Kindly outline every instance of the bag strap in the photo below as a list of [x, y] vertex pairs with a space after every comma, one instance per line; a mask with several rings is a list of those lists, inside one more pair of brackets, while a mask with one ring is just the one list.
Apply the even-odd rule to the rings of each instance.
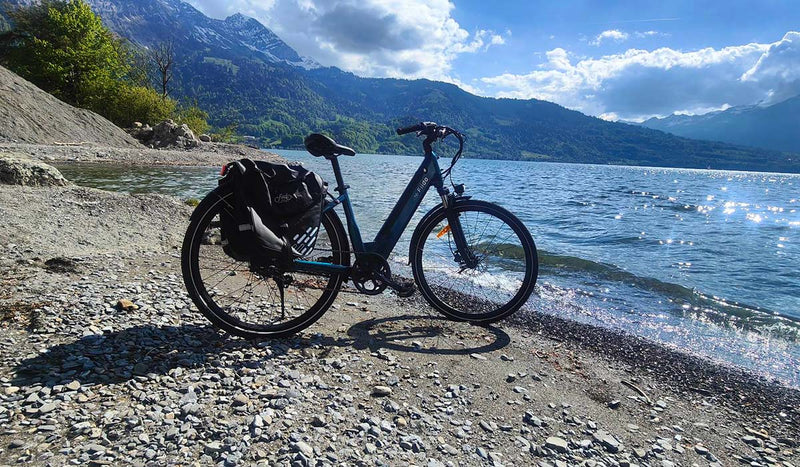
[[232, 168], [234, 176], [232, 180], [235, 200], [234, 206], [235, 216], [238, 231], [252, 231], [253, 227], [250, 213], [247, 208], [247, 195], [245, 189], [245, 175], [248, 170], [256, 168], [254, 164], [250, 159], [243, 159], [235, 162]]

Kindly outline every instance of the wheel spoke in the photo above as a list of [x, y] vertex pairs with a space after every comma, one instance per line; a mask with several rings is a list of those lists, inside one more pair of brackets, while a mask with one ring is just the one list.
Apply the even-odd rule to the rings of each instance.
[[444, 238], [436, 235], [449, 224], [442, 213], [440, 222], [432, 222], [425, 231], [419, 244], [415, 245], [412, 267], [425, 297], [437, 309], [456, 318], [480, 321], [485, 320], [490, 321], [516, 310], [532, 292], [535, 281], [535, 246], [519, 221], [490, 204], [470, 201], [458, 207], [461, 226], [468, 246], [478, 263], [474, 268], [468, 268], [461, 262], [457, 262], [451, 231]]
[[[329, 274], [321, 276], [295, 272], [283, 272], [276, 266], [257, 267], [252, 269], [249, 263], [229, 257], [222, 248], [220, 215], [230, 215], [233, 209], [229, 200], [231, 193], [220, 195], [215, 191], [209, 196], [216, 196], [212, 201], [204, 200], [198, 208], [204, 207], [207, 211], [194, 215], [198, 220], [192, 222], [187, 237], [193, 247], [189, 252], [188, 265], [191, 275], [186, 281], [189, 292], [198, 308], [218, 325], [221, 320], [227, 330], [246, 337], [269, 336], [295, 332], [312, 323], [332, 302], [342, 282], [341, 275]], [[334, 264], [346, 264], [349, 255], [346, 238], [333, 212], [324, 215], [315, 249], [306, 257], [316, 260], [329, 261]], [[281, 315], [280, 291], [274, 277], [286, 279], [284, 294], [285, 316]]]

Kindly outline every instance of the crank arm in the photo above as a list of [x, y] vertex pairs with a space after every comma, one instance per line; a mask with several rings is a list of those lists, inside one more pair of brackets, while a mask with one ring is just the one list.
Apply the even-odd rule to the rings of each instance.
[[384, 283], [397, 292], [398, 296], [403, 297], [409, 297], [414, 294], [415, 289], [413, 281], [405, 285], [402, 284], [396, 281], [391, 277], [387, 277], [379, 272], [374, 272], [375, 277], [383, 281]]

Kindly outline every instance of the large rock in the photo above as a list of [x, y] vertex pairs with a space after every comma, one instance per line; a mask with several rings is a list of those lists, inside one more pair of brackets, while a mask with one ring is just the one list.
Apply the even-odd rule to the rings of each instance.
[[130, 134], [144, 144], [154, 148], [172, 148], [176, 147], [186, 149], [198, 147], [201, 143], [200, 141], [186, 124], [179, 125], [172, 120], [166, 120], [153, 127], [145, 126], [128, 130]]
[[22, 154], [10, 153], [0, 153], [0, 183], [11, 185], [36, 186], [66, 186], [70, 184], [56, 168], [39, 161], [33, 160]]

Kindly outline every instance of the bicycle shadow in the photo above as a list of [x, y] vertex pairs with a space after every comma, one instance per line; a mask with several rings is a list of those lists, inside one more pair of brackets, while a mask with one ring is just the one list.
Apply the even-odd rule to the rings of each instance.
[[[14, 367], [13, 384], [20, 387], [39, 385], [52, 387], [67, 384], [78, 379], [83, 385], [124, 383], [139, 378], [152, 378], [167, 375], [174, 369], [203, 367], [207, 365], [228, 367], [231, 371], [243, 368], [263, 368], [279, 357], [281, 365], [291, 365], [307, 359], [306, 352], [291, 351], [306, 348], [322, 349], [318, 358], [334, 348], [346, 348], [378, 350], [382, 348], [405, 352], [429, 354], [460, 355], [493, 351], [506, 346], [511, 340], [506, 333], [495, 327], [486, 328], [464, 325], [464, 331], [474, 330], [481, 333], [480, 340], [486, 343], [473, 348], [457, 343], [458, 348], [435, 348], [436, 340], [449, 342], [453, 336], [453, 329], [463, 325], [439, 318], [414, 316], [397, 317], [365, 320], [351, 326], [347, 331], [347, 337], [317, 334], [258, 342], [240, 339], [218, 331], [211, 326], [186, 325], [172, 326], [140, 325], [101, 335], [87, 336], [74, 341], [55, 345], [35, 356], [22, 361]], [[253, 352], [256, 348], [264, 351]]]
[[[409, 315], [384, 318], [375, 318], [359, 322], [349, 327], [347, 334], [354, 340], [353, 347], [359, 349], [368, 348], [372, 351], [387, 349], [400, 352], [445, 355], [465, 355], [486, 353], [505, 348], [510, 342], [510, 336], [497, 326], [478, 326], [465, 323], [456, 323], [441, 317]], [[474, 347], [467, 344], [467, 340], [486, 343]]]

